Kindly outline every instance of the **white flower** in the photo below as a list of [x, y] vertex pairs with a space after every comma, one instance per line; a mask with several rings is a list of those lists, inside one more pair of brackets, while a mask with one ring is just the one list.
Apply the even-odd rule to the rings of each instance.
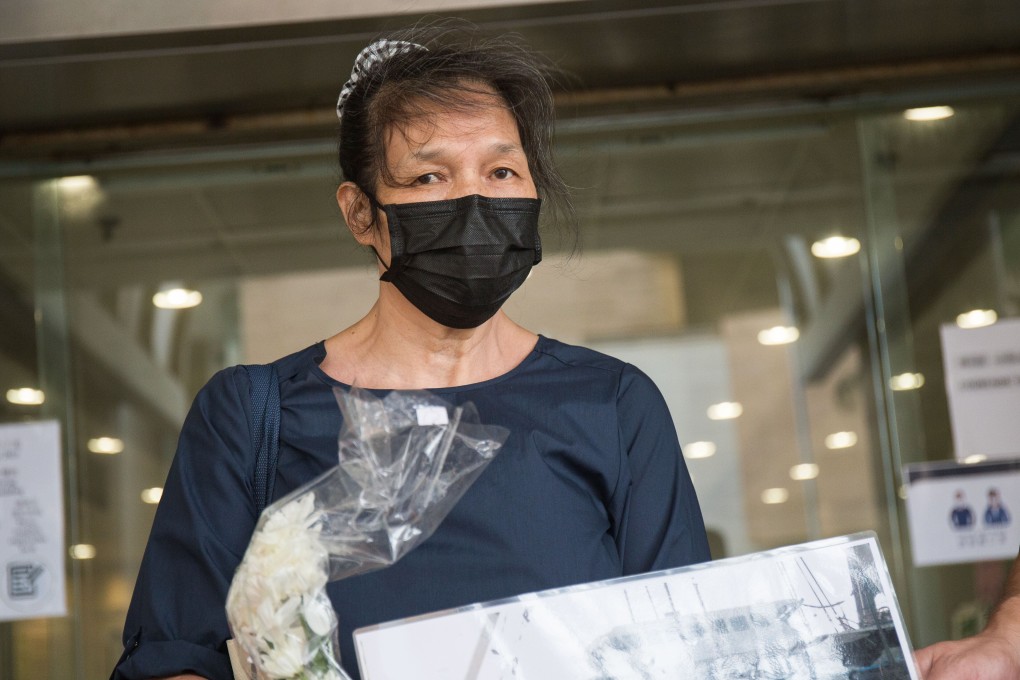
[[308, 601], [302, 610], [302, 616], [305, 622], [314, 634], [318, 636], [323, 636], [327, 635], [335, 624], [335, 613], [328, 598], [321, 598], [317, 597]]
[[274, 645], [273, 649], [260, 654], [263, 671], [274, 678], [290, 678], [304, 671], [305, 647], [306, 640], [288, 635], [284, 635], [274, 639]]
[[[228, 594], [227, 607], [230, 621], [237, 639], [256, 662], [264, 676], [273, 680], [343, 680], [344, 676], [334, 660], [332, 633], [336, 626], [336, 616], [325, 590], [328, 577], [328, 552], [319, 540], [322, 512], [316, 509], [314, 492], [308, 492], [272, 511], [259, 526], [235, 575]], [[308, 670], [311, 663], [322, 671]]]

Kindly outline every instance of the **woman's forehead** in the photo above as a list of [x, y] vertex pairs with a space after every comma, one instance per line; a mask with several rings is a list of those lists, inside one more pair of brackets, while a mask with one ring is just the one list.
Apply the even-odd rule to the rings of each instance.
[[449, 151], [470, 147], [504, 155], [522, 151], [520, 135], [516, 120], [505, 105], [491, 101], [478, 106], [447, 108], [435, 108], [428, 110], [406, 122], [389, 126], [384, 137], [387, 157], [392, 161], [405, 157], [411, 157], [423, 160], [433, 159]]

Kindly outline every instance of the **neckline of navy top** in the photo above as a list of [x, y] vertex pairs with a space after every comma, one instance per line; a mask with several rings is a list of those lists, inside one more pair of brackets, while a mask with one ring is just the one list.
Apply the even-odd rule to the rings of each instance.
[[[508, 371], [498, 376], [482, 381], [462, 385], [442, 387], [430, 387], [414, 388], [437, 394], [448, 394], [484, 388], [506, 381], [524, 371], [544, 354], [552, 340], [540, 334], [535, 345], [519, 363]], [[338, 380], [332, 377], [321, 368], [321, 364], [325, 359], [328, 353], [325, 346], [325, 340], [321, 340], [312, 346], [312, 350], [308, 355], [312, 361], [311, 372], [329, 385], [346, 389], [351, 389], [352, 385]], [[385, 394], [398, 388], [366, 388], [370, 392], [376, 394]]]

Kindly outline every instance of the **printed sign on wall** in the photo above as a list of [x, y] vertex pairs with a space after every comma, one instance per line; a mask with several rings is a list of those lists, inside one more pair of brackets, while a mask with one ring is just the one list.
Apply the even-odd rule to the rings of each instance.
[[1006, 458], [1020, 458], [1020, 376], [1020, 319], [1007, 319], [983, 328], [963, 329], [950, 324], [942, 325], [941, 332], [947, 396], [949, 404], [956, 459], [961, 461], [971, 456]]
[[55, 421], [0, 425], [0, 621], [66, 615], [64, 552], [63, 503], [59, 424]]
[[1020, 545], [1020, 472], [1020, 460], [996, 461], [967, 465], [948, 462], [911, 464], [904, 467], [904, 478], [907, 483], [907, 506], [915, 566], [920, 566], [1016, 558]]

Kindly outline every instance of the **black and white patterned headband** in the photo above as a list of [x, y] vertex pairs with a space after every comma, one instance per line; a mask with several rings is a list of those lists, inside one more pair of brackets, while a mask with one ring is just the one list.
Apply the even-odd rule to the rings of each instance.
[[396, 55], [415, 50], [428, 51], [424, 46], [406, 41], [396, 41], [385, 39], [380, 39], [364, 48], [359, 54], [355, 60], [351, 75], [340, 91], [336, 109], [338, 118], [342, 118], [343, 108], [347, 100], [362, 77], [378, 64]]

